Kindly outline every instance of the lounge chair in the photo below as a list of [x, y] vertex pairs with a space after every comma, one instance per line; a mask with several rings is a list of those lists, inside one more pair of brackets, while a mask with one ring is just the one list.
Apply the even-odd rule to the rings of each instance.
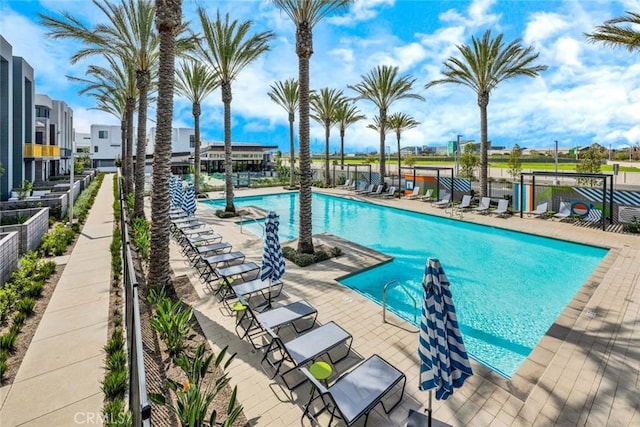
[[210, 282], [211, 278], [215, 276], [215, 270], [219, 265], [230, 266], [236, 264], [244, 264], [245, 256], [241, 251], [233, 251], [224, 253], [207, 256], [200, 255], [199, 259], [195, 262], [194, 266], [199, 273], [202, 281], [206, 283]]
[[[259, 349], [269, 344], [258, 345], [256, 340], [257, 336], [262, 336], [266, 333], [265, 328], [270, 328], [277, 332], [281, 328], [289, 325], [298, 333], [304, 332], [314, 326], [317, 316], [317, 310], [305, 301], [298, 301], [282, 306], [276, 307], [266, 311], [260, 312], [255, 312], [252, 306], [241, 295], [237, 301], [244, 306], [242, 313], [236, 322], [235, 330], [240, 338], [248, 338], [254, 348]], [[298, 328], [299, 321], [306, 319], [302, 328]]]
[[548, 205], [547, 201], [542, 203], [538, 204], [535, 210], [526, 212], [528, 216], [537, 216], [542, 218], [546, 217], [548, 210]]
[[420, 200], [423, 201], [431, 201], [433, 197], [433, 189], [427, 189], [424, 195], [420, 197]]
[[559, 211], [552, 216], [556, 218], [564, 219], [571, 216], [571, 207], [570, 203], [566, 202], [560, 202]]
[[490, 210], [490, 214], [495, 214], [501, 217], [505, 217], [508, 213], [508, 209], [509, 201], [506, 199], [499, 199], [497, 208], [491, 211]]
[[[352, 370], [343, 375], [329, 387], [314, 378], [307, 368], [301, 367], [301, 372], [314, 384], [308, 403], [305, 407], [302, 417], [307, 416], [318, 424], [315, 416], [327, 409], [332, 414], [328, 426], [333, 422], [334, 418], [342, 419], [346, 426], [351, 426], [364, 416], [364, 425], [366, 425], [369, 414], [380, 402], [387, 415], [402, 401], [406, 383], [406, 378], [404, 374], [378, 355], [374, 354]], [[402, 387], [399, 399], [391, 407], [387, 408], [383, 401], [384, 397], [397, 386], [402, 381]], [[311, 413], [312, 403], [319, 398], [323, 405], [316, 413]]]
[[462, 212], [470, 209], [471, 207], [472, 196], [470, 195], [463, 195], [463, 197], [460, 203], [459, 204], [454, 206], [454, 207], [457, 211]]
[[381, 195], [384, 187], [381, 183], [380, 185], [377, 186], [376, 190], [368, 193], [365, 193], [363, 194], [371, 197], [377, 197]]
[[416, 199], [420, 197], [420, 186], [415, 186], [410, 194], [406, 195], [406, 198], [409, 199]]
[[[333, 364], [347, 357], [351, 348], [352, 336], [333, 322], [329, 322], [291, 340], [284, 342], [273, 329], [266, 327], [265, 329], [272, 339], [265, 351], [261, 363], [264, 370], [265, 364], [276, 370], [269, 378], [275, 378], [279, 373], [285, 361], [294, 365], [280, 374], [287, 388], [291, 390], [302, 384], [304, 380], [292, 385], [287, 382], [285, 375], [325, 354]], [[347, 350], [345, 354], [334, 360], [329, 351], [341, 345], [347, 345]]]
[[395, 186], [391, 186], [388, 191], [389, 192], [380, 195], [381, 198], [394, 198], [395, 196], [396, 188]]
[[475, 208], [473, 208], [474, 212], [483, 213], [487, 213], [489, 212], [490, 204], [491, 199], [488, 197], [483, 197], [480, 201], [479, 205]]
[[369, 186], [364, 189], [355, 191], [356, 194], [367, 194], [372, 192], [374, 188], [375, 184], [369, 184]]
[[347, 189], [352, 185], [352, 181], [351, 179], [347, 179], [344, 184], [340, 185], [337, 186], [337, 188], [343, 189]]
[[451, 204], [451, 194], [449, 193], [444, 192], [442, 196], [442, 199], [438, 201], [432, 202], [431, 206], [441, 208], [446, 208], [450, 206]]

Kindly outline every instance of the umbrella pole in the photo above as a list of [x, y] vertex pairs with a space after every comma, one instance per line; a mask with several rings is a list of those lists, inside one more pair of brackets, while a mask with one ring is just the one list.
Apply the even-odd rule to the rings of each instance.
[[428, 410], [428, 427], [432, 427], [432, 389], [430, 389], [429, 392], [429, 402], [427, 412]]

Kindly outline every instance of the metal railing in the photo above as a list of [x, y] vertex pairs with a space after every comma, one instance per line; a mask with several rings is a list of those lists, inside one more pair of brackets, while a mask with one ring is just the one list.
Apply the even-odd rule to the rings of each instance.
[[402, 290], [409, 296], [413, 303], [413, 318], [414, 324], [417, 320], [416, 315], [418, 304], [415, 298], [407, 289], [402, 283], [397, 280], [393, 280], [386, 283], [383, 289], [382, 301], [383, 315], [383, 323], [386, 323], [386, 300], [387, 290], [393, 285], [397, 285]]
[[265, 234], [265, 226], [256, 219], [252, 217], [248, 217], [243, 215], [241, 215], [240, 228], [241, 235], [243, 232], [243, 225], [245, 221], [248, 222], [255, 222], [262, 230], [262, 235], [264, 238]]
[[144, 353], [142, 343], [142, 336], [138, 289], [138, 282], [132, 259], [128, 227], [123, 178], [120, 178], [119, 195], [120, 202], [123, 268], [123, 274], [125, 301], [125, 321], [128, 352], [129, 380], [129, 408], [132, 413], [133, 421], [133, 426], [142, 426], [146, 427], [151, 425], [151, 406], [148, 398], [144, 362]]

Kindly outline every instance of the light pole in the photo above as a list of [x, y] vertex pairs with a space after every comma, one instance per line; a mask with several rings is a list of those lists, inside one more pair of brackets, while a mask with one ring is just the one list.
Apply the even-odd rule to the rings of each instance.
[[460, 142], [460, 140], [463, 135], [458, 134], [457, 137], [456, 145], [456, 149], [454, 155], [455, 162], [454, 171], [455, 176], [458, 176], [459, 172]]

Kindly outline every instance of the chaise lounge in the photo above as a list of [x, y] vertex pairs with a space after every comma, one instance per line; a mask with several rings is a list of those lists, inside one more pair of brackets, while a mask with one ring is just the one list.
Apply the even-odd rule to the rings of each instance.
[[[301, 367], [301, 371], [313, 384], [312, 393], [303, 413], [302, 420], [306, 416], [317, 422], [315, 417], [325, 410], [330, 410], [331, 418], [328, 425], [330, 426], [334, 418], [342, 419], [346, 426], [351, 426], [364, 416], [364, 425], [366, 425], [369, 413], [380, 403], [387, 415], [402, 401], [406, 382], [406, 376], [378, 355], [374, 354], [355, 368], [337, 379], [335, 383], [328, 387], [315, 379], [308, 369]], [[383, 402], [384, 397], [402, 382], [402, 387], [399, 399], [388, 409]], [[321, 399], [323, 406], [315, 413], [311, 413], [312, 401]]]

